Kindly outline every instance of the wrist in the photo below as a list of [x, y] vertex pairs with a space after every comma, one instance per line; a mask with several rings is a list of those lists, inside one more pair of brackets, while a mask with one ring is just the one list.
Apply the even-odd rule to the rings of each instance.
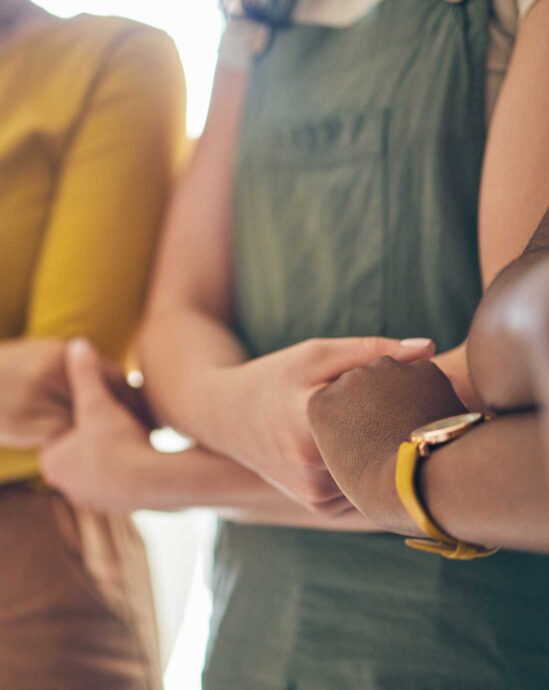
[[244, 365], [238, 364], [229, 366], [212, 368], [202, 376], [200, 415], [197, 415], [197, 426], [202, 433], [194, 437], [199, 444], [224, 455], [231, 455], [235, 431], [241, 427], [243, 422], [243, 403], [249, 395], [243, 390], [243, 381]]
[[380, 530], [408, 536], [422, 536], [420, 531], [401, 502], [397, 492], [395, 479], [397, 458], [395, 454], [385, 462], [379, 465], [373, 473], [368, 477], [367, 492], [358, 507], [362, 513], [372, 520]]
[[170, 486], [169, 479], [173, 481], [173, 477], [167, 477], [162, 464], [164, 454], [155, 450], [147, 444], [136, 453], [132, 454], [130, 470], [127, 474], [127, 490], [130, 495], [130, 500], [133, 505], [133, 509], [158, 510], [164, 508], [166, 488]]

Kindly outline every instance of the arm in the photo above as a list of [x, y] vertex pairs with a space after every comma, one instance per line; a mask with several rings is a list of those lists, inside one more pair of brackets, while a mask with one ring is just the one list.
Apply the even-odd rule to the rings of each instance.
[[[476, 387], [481, 396], [493, 410], [503, 411], [546, 405], [549, 386], [549, 373], [544, 363], [549, 360], [549, 233], [549, 209], [522, 256], [503, 270], [495, 280], [483, 299], [475, 316], [469, 338], [469, 364]], [[513, 361], [512, 367], [505, 365]]]
[[365, 362], [385, 352], [407, 359], [432, 355], [432, 344], [426, 341], [413, 348], [382, 339], [355, 338], [307, 342], [251, 361], [233, 331], [230, 231], [231, 219], [231, 193], [239, 122], [247, 83], [246, 73], [219, 64], [207, 126], [189, 170], [176, 195], [160, 255], [148, 311], [142, 333], [140, 351], [148, 395], [159, 418], [197, 440], [203, 446], [248, 467], [307, 506], [332, 510], [342, 497], [323, 464], [310, 433], [306, 417], [306, 402], [314, 390], [346, 369]]
[[[472, 430], [460, 439], [435, 451], [429, 459], [422, 464], [419, 477], [419, 490], [425, 504], [437, 523], [452, 536], [471, 543], [513, 549], [549, 553], [549, 494], [539, 422], [534, 412], [505, 416]], [[423, 536], [401, 505], [394, 489], [395, 458], [393, 456], [375, 479], [364, 505], [369, 505], [365, 512], [380, 528], [408, 535]], [[375, 487], [384, 497], [382, 506], [373, 495]]]
[[115, 48], [92, 93], [84, 115], [65, 153], [31, 289], [25, 336], [29, 338], [89, 336], [104, 356], [120, 362], [126, 354], [140, 315], [151, 261], [182, 138], [184, 123], [184, 91], [180, 64], [173, 42], [160, 32], [138, 29], [124, 36]]
[[361, 531], [375, 529], [371, 522], [356, 511], [350, 511], [336, 517], [314, 515], [283, 495], [261, 479], [253, 472], [230, 460], [197, 448], [174, 454], [159, 453], [151, 448], [146, 432], [123, 406], [115, 400], [106, 386], [99, 359], [87, 344], [75, 342], [69, 346], [68, 368], [75, 405], [75, 427], [51, 443], [42, 452], [42, 467], [45, 478], [64, 492], [76, 503], [107, 511], [126, 511], [142, 508], [158, 510], [177, 510], [194, 507], [212, 508], [231, 520], [258, 524], [296, 526], [314, 529], [329, 529]]
[[509, 70], [499, 95], [490, 128], [485, 157], [480, 200], [479, 227], [480, 250], [484, 284], [488, 286], [500, 270], [523, 251], [533, 231], [546, 209], [549, 197], [549, 91], [546, 87], [549, 68], [549, 0], [538, 0], [523, 22], [516, 41]]
[[549, 553], [549, 491], [538, 417], [532, 413], [501, 417], [472, 431], [457, 441], [437, 451], [425, 466], [420, 477], [421, 491], [432, 514], [449, 533], [463, 540], [485, 545], [495, 545], [505, 548]]
[[[549, 424], [544, 414], [532, 412], [510, 414], [478, 427], [454, 442], [435, 451], [421, 466], [419, 487], [426, 505], [436, 521], [454, 537], [475, 543], [549, 552], [549, 488], [545, 458], [548, 454]], [[378, 368], [353, 372], [312, 398], [310, 413], [315, 433], [327, 463], [352, 502], [382, 529], [406, 534], [421, 536], [397, 497], [394, 485], [396, 447], [414, 427], [460, 410], [456, 403], [452, 410], [451, 398], [441, 397], [448, 388], [444, 378], [424, 364], [404, 368], [388, 362], [381, 381]], [[549, 360], [549, 212], [528, 244], [526, 252], [497, 276], [482, 300], [469, 337], [469, 356], [475, 384], [486, 401], [508, 413], [512, 408], [545, 408], [549, 386], [547, 367]], [[345, 415], [345, 428], [336, 412]], [[421, 420], [418, 402], [424, 404]]]
[[[217, 514], [231, 521], [267, 525], [343, 531], [377, 531], [375, 524], [355, 510], [350, 510], [341, 514], [328, 516], [312, 513], [280, 492], [251, 471], [235, 462], [199, 448], [193, 448], [176, 454], [161, 454], [149, 447], [142, 446], [141, 453], [132, 469], [133, 492], [129, 503], [124, 506], [127, 510], [143, 509], [167, 511], [194, 508], [206, 508], [214, 510]], [[128, 486], [125, 480], [125, 489], [118, 494], [128, 499]], [[117, 502], [111, 501], [108, 506], [103, 504], [103, 508], [112, 511]]]
[[159, 416], [175, 428], [185, 429], [198, 438], [208, 437], [208, 415], [203, 415], [210, 393], [205, 384], [204, 373], [210, 368], [239, 364], [247, 359], [245, 351], [231, 330], [229, 225], [231, 218], [231, 193], [237, 131], [246, 84], [245, 73], [219, 67], [216, 75], [209, 117], [188, 171], [178, 186], [170, 211], [155, 273], [152, 292], [141, 337], [140, 356], [146, 380], [146, 391]]
[[[480, 195], [479, 228], [480, 257], [484, 285], [488, 286], [500, 270], [521, 253], [547, 206], [549, 196], [549, 90], [545, 87], [549, 70], [549, 0], [539, 0], [524, 20], [519, 32], [508, 73], [502, 87], [491, 123], [486, 149]], [[464, 402], [471, 408], [482, 408], [469, 379], [465, 348], [461, 347], [438, 357], [434, 360], [451, 380]]]
[[[34, 448], [66, 427], [70, 419], [69, 391], [64, 366], [65, 353], [64, 338], [84, 334], [93, 339], [104, 355], [120, 361], [126, 351], [139, 314], [151, 258], [181, 139], [184, 110], [183, 82], [177, 52], [168, 37], [148, 29], [125, 36], [98, 79], [79, 125], [73, 134], [63, 160], [30, 291], [25, 338], [0, 345], [0, 382], [7, 420], [0, 409], [0, 441], [3, 445]], [[36, 456], [7, 451], [2, 454], [2, 473], [24, 470], [25, 476], [37, 472]]]
[[[388, 360], [350, 373], [312, 398], [309, 412], [316, 439], [326, 462], [351, 502], [381, 530], [416, 536], [423, 536], [401, 504], [395, 489], [396, 453], [399, 445], [415, 427], [445, 415], [462, 412], [457, 398], [452, 401], [448, 382], [434, 366], [400, 365]], [[534, 413], [505, 416], [480, 426], [448, 445], [436, 450], [421, 465], [418, 485], [425, 504], [437, 522], [450, 534], [459, 539], [489, 546], [549, 552], [549, 487], [545, 473], [539, 423]], [[391, 400], [398, 402], [389, 410]]]

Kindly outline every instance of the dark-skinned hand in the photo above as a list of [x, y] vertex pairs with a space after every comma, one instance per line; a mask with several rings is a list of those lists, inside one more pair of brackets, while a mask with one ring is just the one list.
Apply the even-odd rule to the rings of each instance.
[[385, 528], [389, 529], [387, 514], [400, 503], [393, 488], [394, 459], [400, 443], [406, 440], [414, 429], [438, 419], [466, 412], [448, 379], [436, 365], [429, 361], [418, 361], [411, 364], [401, 364], [388, 357], [384, 357], [367, 366], [354, 369], [344, 374], [331, 384], [316, 392], [309, 403], [308, 412], [313, 434], [326, 465], [344, 494], [361, 512]]

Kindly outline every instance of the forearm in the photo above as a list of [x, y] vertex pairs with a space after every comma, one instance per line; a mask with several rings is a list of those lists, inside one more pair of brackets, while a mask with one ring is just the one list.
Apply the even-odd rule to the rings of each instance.
[[246, 75], [233, 71], [221, 65], [218, 70], [206, 129], [189, 168], [181, 182], [173, 201], [157, 268], [150, 302], [140, 340], [140, 357], [146, 380], [147, 392], [160, 417], [202, 441], [208, 440], [208, 429], [202, 429], [202, 422], [209, 419], [211, 397], [206, 376], [209, 370], [238, 363], [245, 359], [245, 353], [230, 329], [232, 316], [230, 228], [232, 213], [232, 194], [236, 147], [241, 111], [247, 80]]
[[245, 351], [231, 331], [222, 321], [196, 309], [181, 309], [176, 312], [166, 310], [163, 314], [158, 313], [151, 318], [141, 338], [141, 362], [145, 375], [145, 391], [157, 417], [167, 424], [207, 445], [216, 434], [217, 418], [215, 411], [219, 406], [218, 394], [211, 390], [209, 374], [221, 368], [239, 364], [247, 358]]
[[485, 286], [489, 286], [502, 268], [521, 254], [547, 206], [549, 195], [549, 89], [539, 87], [545, 82], [549, 67], [549, 1], [539, 0], [521, 23], [508, 71], [499, 94], [490, 127], [483, 165], [479, 214], [479, 242], [482, 273]]
[[[478, 427], [454, 442], [437, 450], [423, 464], [420, 472], [419, 487], [425, 504], [436, 522], [452, 536], [473, 543], [512, 549], [549, 552], [549, 488], [544, 471], [542, 447], [537, 417], [533, 414], [519, 414], [502, 417]], [[394, 458], [379, 474], [378, 490], [385, 500], [372, 499], [372, 486], [363, 497], [363, 508], [371, 508], [374, 503], [376, 515], [369, 513], [380, 528], [408, 535], [423, 536], [400, 503], [394, 489]]]
[[371, 521], [356, 511], [350, 511], [341, 515], [330, 517], [309, 512], [275, 489], [251, 471], [228, 459], [197, 448], [174, 454], [162, 454], [147, 448], [137, 462], [133, 478], [135, 483], [136, 503], [139, 507], [154, 510], [177, 510], [193, 508], [207, 508], [215, 510], [222, 517], [238, 522], [278, 526], [288, 526], [315, 529], [368, 532], [378, 530]]

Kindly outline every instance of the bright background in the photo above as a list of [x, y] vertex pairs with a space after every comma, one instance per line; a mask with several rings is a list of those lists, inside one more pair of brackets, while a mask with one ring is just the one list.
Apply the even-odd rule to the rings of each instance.
[[[200, 672], [203, 660], [211, 601], [208, 585], [209, 559], [213, 528], [213, 517], [207, 513], [192, 511], [179, 515], [140, 513], [135, 518], [147, 544], [152, 570], [159, 620], [163, 655], [166, 663], [165, 690], [200, 690]], [[171, 35], [179, 50], [186, 74], [188, 94], [188, 129], [191, 136], [198, 136], [202, 130], [208, 106], [222, 22], [217, 0], [64, 0], [34, 0], [53, 14], [68, 17], [84, 12], [97, 14], [126, 16], [162, 29]], [[157, 441], [162, 449], [177, 448], [178, 440], [165, 435]]]
[[154, 26], [164, 30], [171, 35], [177, 46], [184, 64], [187, 81], [189, 106], [188, 116], [189, 134], [198, 135], [202, 129], [207, 109], [210, 94], [219, 38], [223, 20], [218, 7], [218, 0], [33, 0], [38, 4], [55, 14], [65, 17], [73, 16], [82, 12], [87, 12], [96, 14], [125, 16]]

